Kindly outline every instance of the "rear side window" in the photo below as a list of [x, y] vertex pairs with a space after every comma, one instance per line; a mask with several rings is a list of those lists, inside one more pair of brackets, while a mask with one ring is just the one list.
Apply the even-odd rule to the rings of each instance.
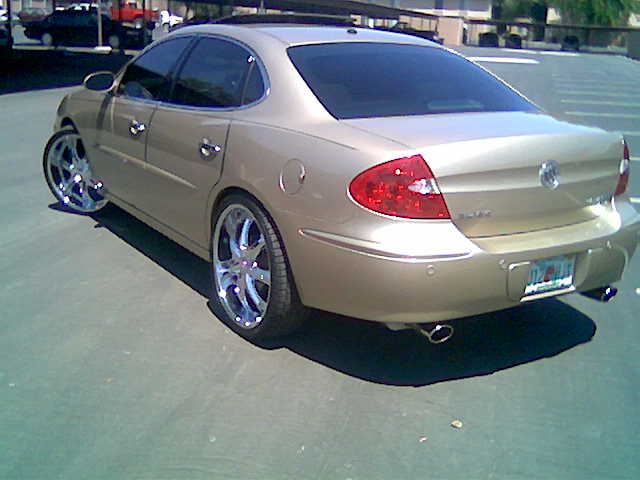
[[287, 49], [290, 59], [313, 92], [329, 112], [338, 119], [417, 115], [462, 112], [512, 111], [535, 111], [536, 107], [503, 83], [476, 65], [443, 49], [413, 45], [354, 42], [297, 46]]
[[176, 63], [192, 39], [184, 37], [163, 42], [147, 51], [128, 66], [120, 83], [118, 92], [126, 96], [150, 100], [166, 100], [169, 94], [171, 84], [170, 73]]
[[255, 61], [253, 56], [244, 48], [234, 43], [219, 39], [211, 38], [203, 38], [193, 49], [176, 79], [171, 101], [175, 104], [199, 107], [235, 107], [240, 105], [245, 84], [251, 63]]
[[255, 61], [253, 60], [246, 86], [242, 104], [246, 105], [252, 103], [260, 99], [265, 94], [265, 85], [261, 74], [260, 69]]

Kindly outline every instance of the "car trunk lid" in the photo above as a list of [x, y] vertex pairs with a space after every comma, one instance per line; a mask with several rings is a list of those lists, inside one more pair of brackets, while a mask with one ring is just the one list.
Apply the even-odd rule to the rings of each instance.
[[407, 146], [412, 154], [420, 153], [433, 171], [456, 226], [469, 237], [483, 237], [536, 231], [586, 221], [597, 217], [602, 210], [601, 204], [609, 201], [616, 187], [623, 147], [620, 136], [597, 129], [569, 124], [545, 115], [519, 112], [500, 112], [343, 120], [349, 125], [402, 143]]

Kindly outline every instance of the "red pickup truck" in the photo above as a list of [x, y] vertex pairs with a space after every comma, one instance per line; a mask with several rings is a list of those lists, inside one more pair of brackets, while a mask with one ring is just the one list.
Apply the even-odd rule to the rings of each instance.
[[159, 12], [147, 9], [138, 8], [137, 3], [135, 2], [121, 2], [120, 6], [111, 7], [111, 14], [112, 20], [125, 23], [133, 23], [136, 28], [142, 28], [146, 22], [157, 22], [159, 19]]

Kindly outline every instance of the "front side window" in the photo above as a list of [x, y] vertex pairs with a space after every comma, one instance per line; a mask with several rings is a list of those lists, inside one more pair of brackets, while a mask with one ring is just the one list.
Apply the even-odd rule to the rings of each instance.
[[296, 46], [288, 48], [288, 55], [302, 77], [319, 100], [334, 117], [343, 119], [470, 112], [507, 111], [537, 111], [536, 107], [505, 84], [481, 68], [461, 57], [443, 49], [425, 46], [385, 43], [350, 42]]
[[149, 100], [167, 100], [171, 84], [170, 74], [174, 66], [190, 42], [192, 38], [183, 37], [177, 39], [164, 42], [147, 51], [128, 66], [119, 85], [118, 92], [125, 96]]
[[171, 101], [173, 104], [200, 107], [211, 107], [224, 108], [240, 106], [246, 81], [250, 68], [255, 62], [254, 57], [244, 48], [236, 44], [224, 40], [213, 38], [202, 38], [190, 53], [176, 79]]

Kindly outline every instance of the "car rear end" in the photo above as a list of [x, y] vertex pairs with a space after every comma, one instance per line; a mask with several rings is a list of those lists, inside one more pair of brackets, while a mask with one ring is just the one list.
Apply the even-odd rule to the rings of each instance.
[[537, 107], [483, 69], [444, 49], [417, 45], [344, 42], [299, 45], [288, 48], [289, 57], [315, 97], [341, 125], [397, 143], [397, 149], [370, 155], [370, 161], [351, 162], [341, 167], [345, 178], [345, 209], [355, 206], [348, 222], [331, 224], [302, 220], [289, 249], [296, 278], [305, 304], [353, 316], [390, 323], [417, 323], [438, 321], [491, 311], [550, 296], [599, 288], [619, 280], [638, 243], [640, 217], [625, 194], [629, 173], [629, 154], [621, 135], [561, 122], [540, 112]]

